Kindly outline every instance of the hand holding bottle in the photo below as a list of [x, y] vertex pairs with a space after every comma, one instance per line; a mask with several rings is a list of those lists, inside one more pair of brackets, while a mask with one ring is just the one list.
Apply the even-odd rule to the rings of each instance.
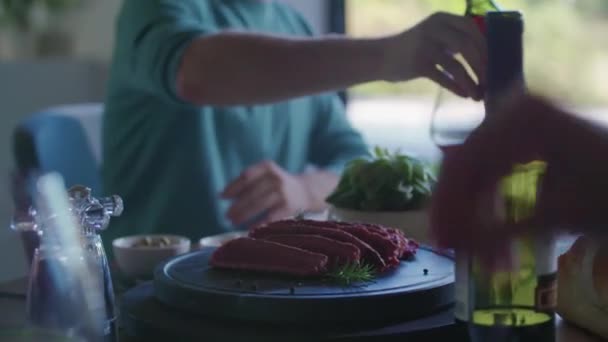
[[[472, 18], [444, 13], [435, 13], [411, 29], [390, 38], [390, 47], [387, 52], [387, 79], [393, 81], [405, 81], [422, 77], [428, 78], [458, 95], [464, 97], [470, 97], [476, 100], [482, 100], [483, 81], [485, 77], [485, 67], [487, 51], [485, 40]], [[455, 58], [458, 54], [462, 55], [480, 81], [479, 85], [470, 75], [463, 64]]]
[[[608, 185], [605, 181], [608, 170], [608, 132], [561, 109], [545, 100], [529, 95], [507, 96], [498, 113], [490, 117], [460, 146], [449, 151], [445, 157], [433, 201], [431, 212], [431, 225], [440, 245], [472, 250], [494, 256], [511, 236], [530, 229], [553, 230], [563, 228], [582, 230], [602, 229], [608, 222], [605, 197], [608, 192]], [[497, 187], [501, 179], [510, 173], [514, 165], [530, 162], [541, 159], [547, 163], [547, 169], [541, 184], [535, 212], [529, 221], [507, 224], [501, 220], [493, 205]]]

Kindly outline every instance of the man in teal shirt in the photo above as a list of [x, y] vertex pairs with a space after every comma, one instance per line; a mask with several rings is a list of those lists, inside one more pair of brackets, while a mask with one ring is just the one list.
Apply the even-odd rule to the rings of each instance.
[[360, 135], [348, 123], [340, 100], [333, 91], [364, 82], [376, 80], [398, 81], [427, 77], [460, 95], [479, 98], [480, 88], [452, 56], [462, 53], [480, 77], [483, 69], [484, 41], [471, 20], [445, 14], [434, 15], [415, 27], [400, 34], [374, 39], [356, 39], [338, 36], [315, 37], [304, 19], [290, 7], [273, 1], [251, 0], [125, 0], [118, 22], [116, 43], [104, 119], [104, 191], [121, 195], [125, 202], [125, 212], [105, 235], [106, 244], [118, 236], [142, 233], [171, 233], [184, 235], [194, 239], [292, 215], [297, 212], [323, 210], [325, 198], [337, 183], [340, 171], [348, 160], [367, 154], [367, 148]]

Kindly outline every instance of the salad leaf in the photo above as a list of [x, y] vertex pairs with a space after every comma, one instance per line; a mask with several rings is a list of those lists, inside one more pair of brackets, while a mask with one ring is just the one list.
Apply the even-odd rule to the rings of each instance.
[[411, 156], [396, 152], [392, 153], [385, 149], [375, 146], [372, 158], [361, 158], [353, 160], [347, 165], [338, 185], [332, 194], [327, 198], [327, 202], [339, 208], [363, 211], [400, 211], [420, 209], [430, 197], [433, 188], [436, 182], [436, 169]]

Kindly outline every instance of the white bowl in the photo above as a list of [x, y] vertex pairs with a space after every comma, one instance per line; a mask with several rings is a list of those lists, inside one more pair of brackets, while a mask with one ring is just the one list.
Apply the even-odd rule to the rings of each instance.
[[407, 238], [411, 238], [422, 244], [433, 245], [428, 222], [428, 212], [424, 210], [393, 212], [376, 212], [358, 211], [339, 208], [331, 206], [329, 210], [329, 219], [332, 220], [358, 223], [368, 223], [377, 224], [398, 229], [404, 232]]
[[[162, 262], [167, 260], [175, 256], [186, 253], [190, 251], [191, 243], [190, 239], [182, 236], [161, 234], [159, 235], [138, 235], [119, 238], [113, 241], [113, 247], [114, 257], [120, 270], [126, 277], [133, 278], [147, 278], [151, 277], [156, 266]], [[134, 246], [135, 243], [147, 237], [154, 238], [160, 238], [165, 237], [172, 243], [167, 246]]]
[[221, 234], [205, 237], [199, 240], [199, 248], [218, 247], [231, 240], [242, 237], [246, 237], [249, 233], [244, 231], [237, 232], [232, 232]]

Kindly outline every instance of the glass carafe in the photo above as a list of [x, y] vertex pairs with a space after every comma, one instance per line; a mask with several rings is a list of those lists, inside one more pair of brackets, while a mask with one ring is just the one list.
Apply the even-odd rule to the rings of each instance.
[[22, 173], [16, 172], [11, 173], [11, 193], [14, 205], [14, 209], [10, 224], [10, 229], [20, 237], [25, 254], [28, 267], [31, 265], [35, 250], [40, 246], [40, 233], [35, 218], [36, 214], [31, 202], [30, 196], [28, 192], [27, 179]]
[[88, 341], [117, 341], [116, 316], [113, 287], [108, 263], [99, 232], [107, 228], [111, 216], [119, 216], [123, 210], [121, 198], [115, 196], [99, 199], [91, 197], [91, 190], [82, 186], [75, 186], [66, 193], [61, 179], [56, 176], [41, 176], [37, 186], [35, 218], [40, 236], [40, 247], [35, 251], [30, 272], [30, 278], [27, 307], [28, 320], [33, 326], [60, 332], [69, 336], [84, 338]]
[[80, 273], [73, 270], [84, 268], [94, 270], [93, 258], [82, 257], [82, 254], [75, 250], [66, 250], [57, 246], [51, 246], [43, 243], [34, 253], [30, 274], [30, 279], [27, 298], [27, 320], [31, 326], [62, 334], [69, 337], [82, 339], [88, 341], [102, 341], [105, 317], [104, 307], [105, 302], [101, 277], [93, 272], [87, 275], [87, 282], [83, 284]]

